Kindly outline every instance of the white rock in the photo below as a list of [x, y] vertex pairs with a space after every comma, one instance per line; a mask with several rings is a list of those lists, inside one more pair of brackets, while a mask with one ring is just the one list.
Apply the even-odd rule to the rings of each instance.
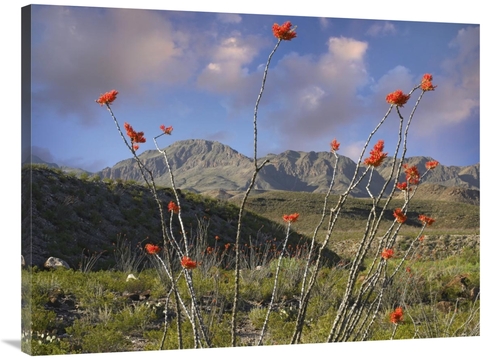
[[126, 281], [128, 282], [130, 280], [137, 280], [137, 279], [133, 274], [129, 274], [127, 277]]
[[63, 260], [59, 258], [53, 257], [49, 257], [44, 264], [44, 267], [48, 269], [53, 269], [61, 267], [63, 267], [67, 269], [70, 269], [70, 266]]

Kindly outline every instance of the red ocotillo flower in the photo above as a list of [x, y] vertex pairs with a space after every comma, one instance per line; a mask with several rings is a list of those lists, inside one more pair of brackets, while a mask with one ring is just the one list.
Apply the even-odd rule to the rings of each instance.
[[175, 202], [171, 201], [170, 202], [168, 205], [168, 211], [171, 212], [176, 213], [176, 215], [179, 211], [179, 207]]
[[183, 256], [181, 260], [181, 266], [186, 269], [195, 269], [197, 266], [197, 262], [193, 260], [186, 256]]
[[397, 183], [396, 187], [400, 190], [403, 191], [410, 191], [411, 189], [412, 188], [408, 188], [408, 184], [407, 182], [403, 182], [401, 183]]
[[146, 252], [149, 254], [153, 255], [159, 253], [161, 249], [159, 246], [151, 244], [146, 244], [145, 247]]
[[439, 165], [439, 162], [437, 161], [427, 161], [425, 165], [427, 170], [433, 169]]
[[407, 219], [407, 217], [403, 212], [401, 208], [396, 208], [393, 213], [393, 214], [395, 218], [398, 223], [404, 223]]
[[298, 220], [299, 215], [298, 213], [294, 213], [294, 214], [287, 215], [283, 215], [283, 220], [290, 223], [295, 222]]
[[424, 74], [422, 78], [420, 86], [423, 91], [432, 91], [438, 86], [433, 85], [432, 82], [433, 78], [431, 74]]
[[337, 142], [336, 138], [335, 140], [334, 138], [330, 144], [332, 153], [333, 152], [338, 151], [338, 150], [340, 146], [341, 145]]
[[410, 96], [411, 95], [406, 95], [401, 91], [403, 90], [396, 90], [395, 92], [391, 93], [386, 96], [386, 101], [390, 104], [392, 104], [401, 107], [409, 100]]
[[428, 217], [424, 215], [419, 215], [419, 219], [423, 224], [427, 224], [428, 226], [432, 225], [435, 221], [435, 219]]
[[420, 180], [420, 175], [418, 170], [416, 166], [411, 166], [411, 167], [406, 164], [404, 164], [403, 167], [406, 175], [406, 179], [409, 184], [418, 184]]
[[381, 257], [386, 260], [387, 260], [393, 257], [394, 253], [394, 250], [392, 249], [384, 249], [381, 254]]
[[136, 132], [131, 125], [126, 122], [123, 124], [127, 134], [131, 140], [132, 146], [136, 151], [139, 147], [138, 143], [144, 143], [147, 141], [144, 137], [144, 132]]
[[283, 23], [283, 25], [279, 25], [275, 23], [272, 28], [274, 36], [279, 39], [282, 40], [288, 40], [288, 41], [296, 37], [297, 35], [293, 28], [292, 30], [292, 25], [290, 21], [286, 21], [288, 22]]
[[115, 100], [118, 93], [119, 92], [115, 90], [112, 90], [110, 91], [100, 95], [100, 97], [95, 101], [102, 106], [103, 105], [107, 104], [109, 105]]
[[390, 315], [390, 320], [392, 323], [397, 324], [401, 323], [403, 320], [403, 310], [401, 307], [397, 307]]
[[379, 140], [374, 146], [374, 147], [370, 152], [370, 157], [369, 157], [364, 160], [364, 164], [370, 166], [376, 167], [380, 165], [387, 156], [387, 152], [383, 153], [384, 146], [384, 142], [383, 140]]
[[173, 127], [172, 126], [166, 127], [165, 125], [161, 125], [160, 128], [165, 134], [171, 135], [172, 131], [173, 131]]

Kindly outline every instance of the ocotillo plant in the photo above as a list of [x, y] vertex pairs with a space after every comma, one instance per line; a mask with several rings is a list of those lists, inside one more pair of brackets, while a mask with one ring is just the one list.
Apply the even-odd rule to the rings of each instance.
[[[420, 175], [417, 168], [405, 163], [409, 130], [416, 111], [426, 93], [435, 89], [431, 74], [425, 74], [420, 83], [407, 93], [397, 90], [386, 97], [389, 109], [368, 136], [362, 149], [349, 185], [334, 207], [329, 208], [328, 203], [336, 178], [340, 142], [335, 139], [330, 143], [330, 149], [336, 159], [329, 188], [325, 196], [321, 216], [307, 249], [305, 269], [301, 277], [301, 291], [297, 294], [298, 306], [293, 334], [290, 340], [292, 344], [300, 343], [311, 292], [316, 282], [322, 261], [323, 251], [335, 241], [335, 228], [350, 194], [364, 181], [372, 203], [362, 237], [357, 244], [357, 250], [349, 266], [349, 273], [342, 299], [325, 342], [365, 339], [381, 309], [381, 301], [386, 291], [414, 248], [426, 226], [430, 226], [435, 220], [422, 214], [419, 219], [422, 223], [421, 231], [390, 273], [387, 263], [394, 260], [394, 247], [397, 235], [406, 220], [410, 201], [426, 173]], [[212, 340], [205, 323], [203, 310], [198, 299], [193, 282], [192, 270], [199, 265], [191, 256], [191, 249], [182, 218], [182, 206], [166, 151], [158, 147], [157, 138], [166, 135], [172, 135], [173, 126], [160, 125], [161, 134], [153, 138], [157, 151], [162, 154], [168, 170], [175, 200], [170, 202], [166, 210], [159, 198], [153, 174], [136, 153], [141, 143], [146, 141], [143, 132], [137, 132], [129, 123], [124, 123], [125, 135], [111, 108], [119, 93], [114, 89], [100, 96], [96, 103], [106, 106], [114, 121], [119, 133], [138, 165], [145, 183], [152, 193], [158, 207], [161, 221], [161, 245], [147, 244], [145, 250], [155, 262], [157, 269], [167, 275], [167, 306], [172, 296], [176, 310], [178, 346], [184, 348], [181, 327], [181, 312], [191, 324], [195, 347], [212, 347]], [[258, 142], [257, 121], [260, 102], [264, 92], [270, 64], [274, 54], [283, 41], [290, 41], [297, 36], [296, 28], [288, 21], [281, 25], [276, 24], [271, 28], [277, 41], [268, 58], [253, 113], [253, 171], [240, 205], [234, 247], [234, 293], [231, 311], [231, 346], [238, 346], [237, 325], [241, 299], [240, 287], [241, 269], [241, 237], [245, 207], [259, 172], [268, 162], [257, 163]], [[266, 315], [257, 344], [262, 345], [281, 276], [280, 265], [285, 253], [292, 223], [298, 220], [299, 213], [282, 216], [287, 225], [286, 237], [282, 243], [274, 276], [274, 284]], [[385, 142], [378, 139], [367, 157], [365, 154], [377, 133], [391, 115], [395, 115], [399, 120], [396, 144], [390, 161], [384, 150]], [[377, 195], [371, 187], [374, 169], [386, 161], [390, 162], [390, 173]], [[359, 286], [355, 285], [369, 250], [375, 246], [378, 255], [370, 264], [366, 275]], [[403, 318], [404, 310], [401, 303], [392, 314], [390, 320], [395, 325], [392, 337]], [[400, 208], [392, 209], [388, 206], [398, 190], [404, 192], [404, 203]], [[407, 104], [416, 91], [420, 92], [408, 116], [404, 117], [400, 109]], [[181, 297], [178, 282], [184, 278], [189, 296], [189, 304]], [[388, 229], [381, 229], [382, 220], [389, 211], [395, 217]], [[319, 230], [326, 223], [327, 231], [324, 239], [318, 239]], [[175, 218], [180, 228], [180, 236], [176, 236], [172, 230]], [[427, 163], [427, 172], [439, 165], [436, 161]], [[168, 322], [165, 314], [165, 328], [161, 349], [166, 337]], [[401, 176], [405, 177], [405, 181], [399, 182]]]

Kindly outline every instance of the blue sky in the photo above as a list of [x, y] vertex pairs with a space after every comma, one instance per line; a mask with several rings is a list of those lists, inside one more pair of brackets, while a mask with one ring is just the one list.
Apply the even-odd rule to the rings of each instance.
[[[443, 23], [415, 21], [362, 20], [327, 17], [296, 16], [83, 7], [34, 6], [32, 16], [32, 152], [50, 162], [97, 171], [131, 156], [119, 136], [108, 112], [93, 101], [102, 93], [116, 88], [120, 94], [112, 107], [121, 125], [127, 120], [137, 131], [144, 131], [147, 141], [138, 152], [154, 148], [152, 138], [160, 133], [160, 124], [174, 126], [173, 136], [161, 139], [160, 146], [164, 147], [177, 140], [196, 138], [220, 141], [248, 156], [253, 156], [253, 111], [263, 75], [263, 67], [276, 42], [271, 30], [272, 25], [290, 20], [297, 28], [297, 39], [282, 42], [271, 63], [258, 117], [259, 137], [259, 156], [291, 149], [303, 151], [329, 151], [329, 143], [334, 137], [342, 144], [339, 153], [356, 160], [369, 133], [389, 108], [384, 96], [397, 89], [407, 92], [427, 73], [433, 74], [436, 91], [427, 93], [415, 115], [409, 139], [407, 156], [422, 155], [432, 157], [445, 165], [471, 165], [479, 162], [479, 25], [472, 23]], [[394, 113], [374, 140], [385, 139], [387, 151], [392, 155], [397, 119]], [[407, 117], [414, 104], [410, 102], [401, 111]]]

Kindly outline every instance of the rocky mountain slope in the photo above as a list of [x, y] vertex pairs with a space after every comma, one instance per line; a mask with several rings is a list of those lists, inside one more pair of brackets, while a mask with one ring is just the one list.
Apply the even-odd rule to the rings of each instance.
[[[239, 153], [230, 147], [216, 141], [198, 140], [187, 140], [176, 142], [164, 149], [168, 158], [175, 177], [177, 188], [204, 193], [221, 191], [225, 197], [230, 192], [240, 192], [246, 190], [253, 171], [253, 160]], [[255, 186], [255, 190], [276, 190], [318, 192], [326, 192], [330, 183], [335, 162], [335, 156], [328, 152], [304, 152], [288, 150], [280, 154], [270, 154], [258, 160], [259, 164], [268, 159], [268, 164], [259, 172]], [[467, 192], [467, 197], [479, 202], [479, 164], [469, 166], [439, 166], [426, 176], [425, 183], [430, 183], [447, 188], [456, 188], [456, 192]], [[101, 178], [132, 180], [142, 183], [142, 176], [134, 159], [130, 158], [119, 162], [111, 168], [106, 168], [97, 173]], [[170, 179], [163, 156], [158, 151], [146, 151], [138, 156], [154, 174], [158, 185], [170, 186]], [[356, 163], [345, 156], [339, 156], [339, 160], [334, 188], [334, 193], [342, 193], [347, 187], [355, 171]], [[390, 158], [374, 171], [371, 181], [371, 190], [377, 192], [390, 174]], [[433, 159], [426, 157], [413, 157], [406, 160], [408, 164], [417, 166], [422, 175], [425, 171], [425, 163]], [[364, 180], [351, 195], [361, 197], [367, 196]]]
[[[23, 166], [22, 173], [22, 253], [27, 264], [41, 267], [49, 256], [59, 257], [68, 263], [72, 268], [77, 269], [97, 255], [99, 259], [98, 268], [108, 269], [112, 267], [120, 251], [125, 251], [122, 246], [125, 238], [129, 244], [126, 250], [131, 252], [140, 251], [148, 241], [162, 246], [161, 225], [158, 207], [149, 189], [132, 181], [112, 180], [66, 173], [59, 168], [42, 165]], [[189, 242], [194, 246], [193, 256], [199, 255], [209, 246], [216, 247], [215, 238], [218, 242], [218, 246], [235, 243], [239, 210], [238, 206], [185, 191], [180, 191], [179, 195], [182, 208], [182, 216]], [[270, 241], [283, 241], [286, 229], [281, 222], [277, 223], [254, 213], [249, 212], [244, 214], [241, 239], [243, 243], [266, 244]], [[157, 192], [166, 216], [170, 216], [166, 209], [170, 201], [176, 201], [172, 188], [163, 188]], [[297, 244], [307, 242], [307, 237], [293, 232], [290, 237], [290, 244]], [[172, 234], [180, 234], [179, 220], [175, 216], [172, 220]], [[333, 259], [336, 255], [329, 251], [327, 257]]]

